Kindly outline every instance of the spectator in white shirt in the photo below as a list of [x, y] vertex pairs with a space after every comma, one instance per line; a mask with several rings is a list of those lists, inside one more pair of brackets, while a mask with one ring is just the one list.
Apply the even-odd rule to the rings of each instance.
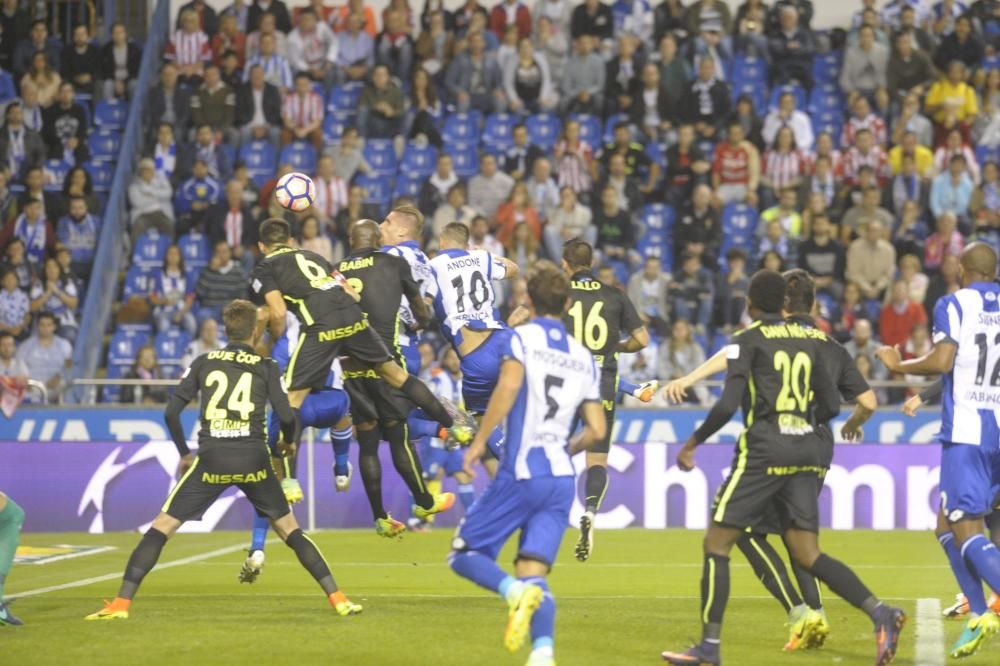
[[16, 356], [17, 349], [16, 342], [14, 335], [6, 331], [0, 332], [0, 377], [10, 377], [16, 380], [25, 381], [28, 379], [28, 369], [22, 360]]
[[48, 390], [50, 402], [56, 402], [60, 395], [64, 380], [64, 372], [69, 368], [72, 355], [72, 345], [66, 340], [55, 335], [57, 324], [54, 314], [47, 312], [43, 312], [37, 316], [36, 333], [21, 345], [17, 352], [17, 356], [27, 367], [29, 378], [43, 383]]
[[791, 129], [795, 137], [795, 144], [799, 149], [807, 152], [812, 150], [815, 139], [811, 121], [808, 115], [796, 108], [796, 97], [791, 93], [784, 93], [779, 100], [779, 107], [767, 115], [762, 130], [762, 137], [767, 145], [771, 145], [780, 129], [787, 126]]
[[319, 20], [314, 9], [310, 7], [304, 7], [299, 14], [298, 25], [288, 36], [287, 45], [287, 56], [293, 71], [308, 73], [311, 80], [322, 83], [327, 88], [333, 85], [335, 70], [333, 63], [337, 60], [337, 38], [327, 24]]

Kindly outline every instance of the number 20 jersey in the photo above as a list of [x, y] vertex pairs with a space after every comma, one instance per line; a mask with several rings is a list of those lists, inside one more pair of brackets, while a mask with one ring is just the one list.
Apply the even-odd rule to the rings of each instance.
[[943, 375], [942, 416], [940, 439], [944, 443], [978, 445], [995, 449], [1000, 447], [1000, 346], [1000, 287], [995, 283], [974, 283], [940, 299], [934, 308], [933, 339], [935, 344], [949, 341], [957, 345], [953, 370]]
[[458, 335], [463, 326], [478, 329], [500, 329], [505, 327], [495, 309], [495, 294], [492, 284], [492, 280], [503, 280], [506, 276], [506, 267], [501, 259], [484, 250], [468, 250], [448, 249], [441, 252], [430, 261], [437, 281], [438, 293], [435, 299], [435, 312], [442, 321], [446, 334], [453, 338]]

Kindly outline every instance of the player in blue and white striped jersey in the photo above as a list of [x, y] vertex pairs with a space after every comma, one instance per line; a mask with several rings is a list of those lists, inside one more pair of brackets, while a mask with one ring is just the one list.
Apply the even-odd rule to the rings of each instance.
[[[530, 630], [532, 649], [529, 666], [553, 665], [555, 602], [545, 579], [556, 559], [576, 492], [572, 456], [599, 441], [605, 435], [606, 421], [600, 399], [600, 377], [592, 354], [568, 334], [561, 320], [569, 300], [569, 280], [557, 267], [545, 262], [529, 280], [528, 291], [538, 317], [514, 330], [500, 350], [502, 361], [498, 382], [482, 419], [481, 428], [466, 453], [465, 471], [474, 477], [474, 466], [486, 450], [488, 434], [504, 420], [507, 439], [496, 478], [470, 510], [454, 537], [450, 562], [454, 572], [506, 599], [510, 610], [504, 642], [511, 653], [521, 648]], [[501, 548], [517, 530], [521, 530], [514, 576], [508, 574], [495, 563]], [[579, 412], [586, 426], [571, 439], [572, 425]]]
[[977, 242], [966, 247], [961, 256], [962, 289], [939, 300], [934, 309], [933, 350], [919, 358], [902, 362], [899, 348], [883, 347], [876, 353], [891, 372], [916, 375], [943, 375], [942, 418], [940, 437], [942, 448], [941, 479], [941, 507], [937, 534], [969, 605], [969, 619], [962, 634], [949, 652], [955, 658], [973, 655], [988, 637], [1000, 632], [1000, 621], [994, 613], [988, 612], [982, 586], [983, 581], [995, 590], [1000, 590], [1000, 550], [983, 535], [983, 518], [993, 510], [996, 489], [1000, 484], [1000, 287], [997, 283], [997, 253], [988, 244]]

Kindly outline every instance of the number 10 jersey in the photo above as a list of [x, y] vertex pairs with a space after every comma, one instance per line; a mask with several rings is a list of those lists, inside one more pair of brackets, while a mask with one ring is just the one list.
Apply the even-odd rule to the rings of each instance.
[[495, 294], [492, 284], [492, 280], [503, 280], [506, 276], [506, 265], [501, 259], [484, 250], [469, 250], [448, 249], [442, 251], [430, 261], [438, 286], [438, 293], [435, 299], [435, 313], [443, 322], [446, 335], [450, 335], [458, 343], [457, 336], [464, 325], [474, 329], [501, 329], [506, 327], [499, 319], [495, 304]]

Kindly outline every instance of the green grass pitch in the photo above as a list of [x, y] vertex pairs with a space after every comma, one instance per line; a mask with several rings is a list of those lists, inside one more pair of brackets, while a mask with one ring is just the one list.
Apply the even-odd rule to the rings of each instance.
[[[239, 585], [236, 576], [244, 555], [234, 551], [189, 564], [154, 571], [145, 581], [127, 621], [83, 622], [83, 616], [100, 608], [102, 598], [112, 598], [137, 534], [25, 534], [22, 545], [111, 545], [115, 551], [42, 565], [15, 565], [7, 582], [7, 595], [115, 573], [115, 579], [23, 598], [12, 607], [27, 623], [23, 628], [0, 628], [0, 663], [13, 665], [78, 664], [323, 664], [435, 666], [524, 664], [528, 650], [510, 656], [501, 645], [506, 609], [500, 600], [453, 574], [445, 564], [452, 530], [442, 528], [426, 534], [409, 534], [400, 542], [389, 542], [368, 531], [328, 531], [314, 535], [343, 589], [366, 609], [360, 617], [340, 618], [332, 612], [313, 580], [299, 566], [292, 552], [279, 543], [268, 544], [268, 563], [256, 585]], [[556, 656], [561, 666], [657, 664], [663, 648], [684, 648], [699, 632], [700, 531], [627, 530], [598, 532], [593, 560], [583, 565], [572, 559], [573, 531], [569, 531], [550, 581], [557, 599]], [[822, 651], [783, 653], [785, 614], [755, 579], [739, 552], [734, 550], [732, 592], [724, 629], [723, 655], [726, 666], [872, 664], [873, 642], [869, 620], [829, 593], [826, 600], [833, 633]], [[942, 554], [930, 532], [824, 532], [821, 542], [829, 553], [850, 563], [877, 594], [902, 606], [910, 617], [896, 664], [929, 664], [915, 653], [916, 599], [935, 598], [948, 605], [956, 589]], [[166, 546], [161, 564], [247, 543], [250, 534], [226, 532], [203, 535], [179, 535]], [[972, 666], [1000, 663], [1000, 638], [975, 657], [961, 662]], [[960, 622], [943, 621], [946, 648], [959, 634]], [[500, 558], [508, 564], [514, 552], [508, 548]]]

